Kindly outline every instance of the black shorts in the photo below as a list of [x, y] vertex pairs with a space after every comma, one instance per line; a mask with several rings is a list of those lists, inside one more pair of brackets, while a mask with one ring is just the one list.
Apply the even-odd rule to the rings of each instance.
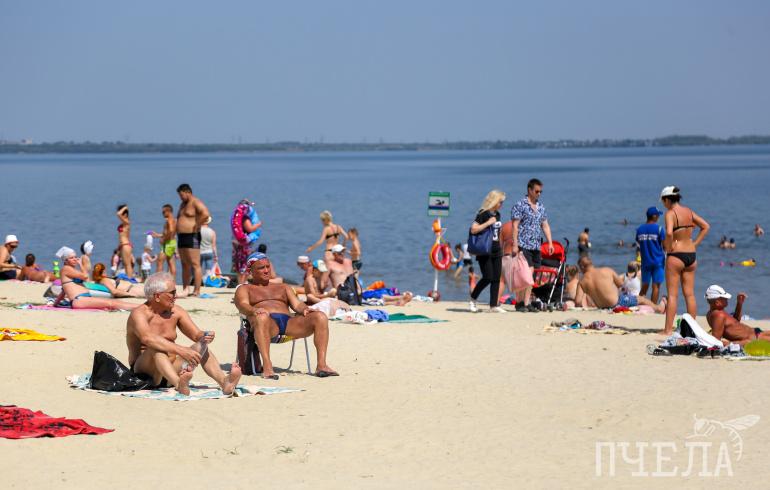
[[356, 270], [361, 270], [362, 266], [362, 261], [360, 260], [353, 260], [352, 263], [353, 268]]
[[200, 249], [201, 237], [201, 232], [195, 233], [177, 233], [177, 247], [181, 249], [182, 248], [195, 249]]
[[473, 262], [472, 263], [472, 259], [463, 259], [462, 264], [464, 266], [472, 266]]
[[542, 257], [540, 249], [536, 250], [520, 249], [519, 252], [523, 254], [527, 261], [530, 267], [532, 267], [536, 269], [541, 267], [542, 263]]

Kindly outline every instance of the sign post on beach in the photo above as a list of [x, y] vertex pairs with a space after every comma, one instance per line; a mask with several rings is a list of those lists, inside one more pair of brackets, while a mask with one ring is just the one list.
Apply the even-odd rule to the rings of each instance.
[[429, 192], [428, 201], [428, 216], [432, 216], [445, 217], [449, 216], [450, 204], [450, 192]]
[[[436, 242], [434, 248], [439, 246], [443, 232], [440, 217], [449, 217], [450, 205], [450, 192], [429, 192], [428, 201], [428, 216], [439, 217], [434, 223], [434, 232], [436, 235]], [[439, 298], [438, 285], [439, 276], [437, 266], [434, 263], [434, 287], [430, 294], [436, 302]]]

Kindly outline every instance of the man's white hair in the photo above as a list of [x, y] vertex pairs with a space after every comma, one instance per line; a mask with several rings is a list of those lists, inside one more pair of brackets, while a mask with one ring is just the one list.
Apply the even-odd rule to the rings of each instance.
[[158, 272], [157, 273], [150, 275], [144, 283], [144, 290], [146, 299], [151, 300], [155, 294], [165, 292], [171, 283], [175, 286], [175, 279], [169, 272]]

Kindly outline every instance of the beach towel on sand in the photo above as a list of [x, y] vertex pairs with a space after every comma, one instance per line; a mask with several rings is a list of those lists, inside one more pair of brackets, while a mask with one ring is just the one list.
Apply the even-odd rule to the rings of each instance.
[[80, 419], [55, 418], [47, 415], [40, 411], [34, 412], [30, 410], [12, 405], [8, 406], [0, 406], [0, 438], [17, 439], [41, 437], [63, 437], [78, 434], [101, 434], [111, 432], [114, 429], [106, 429], [92, 426]]
[[94, 312], [105, 312], [120, 311], [118, 310], [103, 309], [89, 308], [79, 308], [75, 309], [67, 306], [63, 306], [57, 307], [50, 305], [43, 305], [23, 304], [16, 307], [18, 309], [30, 310], [53, 311], [63, 311]]
[[67, 340], [63, 337], [43, 334], [30, 329], [4, 328], [0, 328], [0, 341], [8, 340], [13, 341], [60, 341]]
[[394, 313], [389, 315], [388, 323], [430, 323], [445, 322], [448, 320], [437, 319], [428, 317], [424, 315], [409, 315], [401, 313]]
[[178, 393], [173, 388], [131, 391], [132, 392], [110, 392], [90, 389], [90, 374], [71, 375], [66, 378], [72, 388], [104, 394], [160, 400], [183, 401], [228, 398], [232, 396], [239, 397], [258, 395], [271, 395], [304, 391], [300, 389], [277, 387], [263, 387], [252, 385], [238, 385], [232, 395], [225, 395], [218, 386], [207, 384], [190, 384], [191, 394], [187, 396]]

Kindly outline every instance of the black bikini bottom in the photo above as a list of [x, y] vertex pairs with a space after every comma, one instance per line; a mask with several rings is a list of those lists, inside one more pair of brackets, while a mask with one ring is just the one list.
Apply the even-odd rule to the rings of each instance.
[[677, 258], [684, 264], [685, 268], [690, 267], [696, 260], [696, 252], [689, 253], [681, 252], [672, 252], [667, 255]]

